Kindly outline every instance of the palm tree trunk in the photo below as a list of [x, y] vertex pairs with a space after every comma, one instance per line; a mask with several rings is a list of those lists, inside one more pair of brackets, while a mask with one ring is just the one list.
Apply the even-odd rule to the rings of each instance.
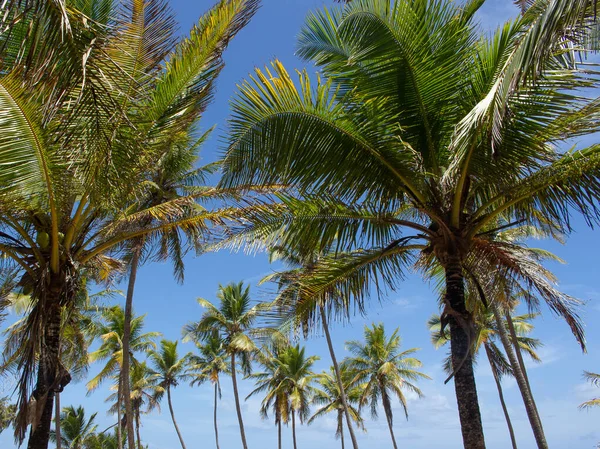
[[167, 386], [167, 394], [168, 404], [173, 423], [181, 444], [182, 448], [182, 449], [186, 449], [186, 447], [179, 428], [176, 421], [172, 404], [171, 395], [171, 390], [169, 386]]
[[[343, 384], [338, 363], [335, 354], [330, 334], [325, 310], [323, 305], [320, 305], [320, 312], [325, 334], [337, 381], [345, 416], [348, 429], [352, 443], [354, 449], [358, 449], [358, 444], [353, 430], [351, 418], [347, 402], [347, 398]], [[343, 441], [343, 434], [342, 439]]]
[[215, 382], [214, 403], [214, 412], [213, 416], [214, 420], [214, 426], [216, 445], [216, 449], [219, 449], [218, 425], [217, 416], [218, 392], [219, 387], [218, 382]]
[[292, 429], [293, 445], [293, 449], [297, 449], [296, 430], [295, 414], [295, 410], [293, 408], [292, 411]]
[[140, 414], [139, 410], [136, 410], [135, 412], [136, 426], [136, 433], [137, 439], [138, 449], [142, 449], [142, 446], [140, 434]]
[[61, 437], [61, 424], [60, 415], [61, 411], [60, 398], [60, 393], [55, 393], [55, 423], [56, 445], [56, 449], [61, 449], [62, 444]]
[[469, 335], [472, 318], [466, 307], [465, 297], [464, 293], [465, 289], [461, 263], [459, 257], [451, 254], [445, 267], [446, 289], [446, 296], [445, 300], [448, 311], [447, 317], [450, 326], [451, 340], [451, 356], [454, 373], [454, 382], [462, 434], [465, 449], [485, 449], [485, 442], [480, 410], [474, 373], [471, 346], [471, 340]]
[[241, 410], [238, 391], [237, 385], [235, 357], [236, 353], [232, 351], [231, 358], [231, 372], [234, 394], [236, 409], [239, 425], [243, 449], [248, 449], [244, 428]]
[[393, 449], [398, 449], [393, 430], [393, 419], [391, 407], [391, 403], [387, 394], [384, 386], [383, 385], [379, 387], [382, 392], [382, 399], [385, 415], [386, 413], [386, 419], [390, 433], [393, 444]]
[[497, 388], [499, 397], [505, 418], [509, 432], [513, 449], [517, 449], [517, 445], [513, 427], [505, 401], [499, 376], [495, 366], [492, 361], [493, 358], [489, 347], [486, 343], [484, 345], [488, 359]]
[[141, 251], [142, 243], [136, 243], [134, 246], [130, 269], [127, 293], [126, 298], [124, 322], [123, 335], [123, 362], [122, 366], [123, 376], [123, 397], [125, 406], [128, 446], [129, 449], [135, 448], [133, 414], [133, 410], [130, 393], [130, 382], [129, 378], [130, 368], [130, 344], [132, 311], [132, 306], [135, 284]]
[[56, 285], [52, 280], [46, 298], [45, 312], [46, 320], [43, 336], [44, 341], [38, 363], [38, 373], [33, 396], [38, 403], [42, 402], [43, 406], [37, 426], [32, 427], [27, 449], [47, 449], [49, 441], [51, 424], [54, 411], [54, 396], [56, 391], [61, 390], [70, 382], [70, 375], [64, 373], [59, 357], [61, 321], [61, 311], [60, 298], [62, 290], [62, 285]]
[[499, 335], [512, 368], [513, 373], [519, 387], [523, 400], [524, 404], [537, 445], [539, 449], [548, 449], [542, 425], [538, 415], [524, 375], [522, 371], [508, 336], [505, 325], [497, 305], [492, 302], [491, 306], [498, 329]]
[[280, 418], [277, 423], [278, 427], [278, 449], [282, 449], [282, 423]]
[[123, 443], [122, 433], [121, 420], [121, 408], [122, 386], [123, 382], [122, 381], [122, 370], [120, 370], [119, 374], [117, 394], [117, 429], [118, 449], [122, 449]]
[[344, 435], [343, 422], [343, 418], [342, 416], [338, 416], [338, 420], [340, 432], [341, 448], [344, 449], [345, 449]]

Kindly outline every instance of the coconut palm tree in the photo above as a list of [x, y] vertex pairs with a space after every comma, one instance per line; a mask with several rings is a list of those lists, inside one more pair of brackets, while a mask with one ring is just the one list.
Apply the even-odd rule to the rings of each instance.
[[16, 412], [16, 406], [10, 402], [8, 397], [2, 397], [0, 400], [0, 433], [7, 429], [10, 425], [11, 426], [15, 418]]
[[220, 285], [217, 294], [220, 303], [218, 308], [205, 299], [198, 298], [198, 303], [206, 310], [199, 321], [187, 324], [184, 328], [184, 338], [199, 342], [204, 339], [212, 337], [216, 332], [223, 341], [227, 352], [230, 358], [230, 365], [237, 416], [243, 448], [247, 449], [247, 445], [239, 397], [236, 371], [239, 366], [245, 374], [249, 374], [251, 369], [250, 361], [257, 348], [254, 338], [272, 332], [268, 329], [255, 327], [260, 313], [267, 309], [267, 305], [263, 304], [251, 305], [250, 290], [249, 286], [244, 287], [243, 282], [238, 283], [231, 283], [225, 286]]
[[188, 379], [189, 375], [187, 371], [187, 366], [189, 355], [179, 358], [177, 348], [178, 342], [165, 340], [161, 340], [159, 350], [153, 350], [149, 351], [148, 356], [152, 363], [152, 368], [159, 386], [163, 391], [156, 397], [157, 401], [161, 399], [163, 394], [166, 392], [169, 409], [173, 423], [183, 449], [186, 449], [183, 439], [175, 418], [171, 397], [171, 389], [176, 387], [180, 381]]
[[[337, 414], [337, 424], [335, 436], [341, 440], [342, 449], [345, 447], [344, 440], [344, 422], [345, 406], [342, 400], [342, 394], [336, 376], [335, 370], [332, 366], [329, 373], [323, 372], [319, 379], [319, 386], [314, 393], [312, 400], [313, 404], [320, 406], [311, 417], [308, 421], [309, 426], [316, 419], [333, 412]], [[344, 388], [344, 394], [347, 400], [346, 402], [353, 421], [357, 428], [365, 430], [364, 423], [359, 410], [353, 404], [359, 404], [362, 392], [357, 384], [353, 380], [350, 373], [344, 365], [341, 371]]]
[[[222, 244], [234, 247], [249, 241], [254, 245], [293, 247], [299, 242], [323, 253], [331, 251], [338, 253], [321, 259], [301, 283], [307, 298], [341, 293], [362, 308], [369, 293], [395, 287], [410, 267], [425, 271], [434, 263], [443, 266], [446, 286], [444, 320], [450, 326], [454, 381], [464, 446], [470, 449], [483, 449], [485, 444], [470, 350], [473, 317], [465, 302], [465, 281], [488, 273], [514, 280], [549, 304], [551, 309], [564, 317], [582, 345], [584, 332], [572, 309], [577, 305], [553, 286], [551, 280], [529, 270], [533, 256], [523, 246], [493, 241], [494, 231], [524, 224], [539, 227], [554, 235], [570, 232], [571, 214], [581, 213], [590, 221], [597, 220], [600, 211], [595, 199], [600, 192], [600, 147], [595, 144], [564, 152], [559, 143], [567, 139], [595, 133], [599, 101], [582, 97], [578, 89], [598, 86], [597, 78], [589, 76], [572, 51], [586, 45], [586, 34], [596, 19], [596, 1], [538, 0], [522, 15], [485, 37], [480, 31], [473, 16], [484, 1], [450, 2], [362, 0], [310, 14], [298, 38], [298, 54], [318, 67], [322, 77], [315, 81], [301, 71], [298, 87], [280, 62], [260, 71], [242, 85], [232, 103], [232, 116], [223, 167], [222, 187], [277, 183], [290, 187], [289, 193], [249, 215], [249, 225]], [[539, 447], [547, 447], [541, 427], [535, 427]]]
[[[61, 412], [62, 434], [61, 432], [62, 444], [69, 449], [87, 449], [89, 444], [95, 437], [95, 433], [97, 426], [94, 421], [97, 414], [95, 413], [86, 419], [85, 412], [82, 406], [75, 408], [72, 406], [68, 406]], [[51, 432], [50, 437], [52, 441], [57, 442], [57, 436], [55, 432]]]
[[19, 379], [18, 417], [15, 429], [17, 439], [23, 441], [28, 423], [27, 408], [31, 395], [37, 408], [28, 447], [47, 449], [55, 390], [67, 385], [69, 377], [59, 361], [61, 308], [72, 308], [83, 269], [90, 278], [122, 266], [113, 257], [130, 253], [131, 241], [142, 238], [152, 240], [175, 228], [195, 239], [205, 234], [209, 227], [237, 214], [229, 208], [219, 212], [198, 208], [195, 196], [177, 197], [153, 207], [145, 207], [149, 189], [148, 168], [173, 146], [184, 141], [214, 92], [214, 81], [223, 66], [222, 54], [231, 38], [246, 25], [258, 7], [258, 0], [221, 0], [202, 17], [187, 37], [177, 38], [173, 13], [164, 0], [107, 2], [103, 0], [63, 2], [51, 5], [43, 1], [10, 1], [4, 6], [0, 39], [0, 58], [3, 62], [0, 93], [2, 136], [0, 147], [2, 157], [0, 219], [2, 230], [0, 249], [18, 270], [18, 284], [31, 292], [36, 304], [27, 318], [28, 339]]
[[[584, 379], [593, 385], [593, 386], [600, 387], [600, 374], [592, 373], [593, 372], [584, 371], [584, 376], [583, 374]], [[594, 398], [594, 399], [587, 401], [583, 403], [578, 407], [581, 409], [586, 409], [592, 407], [596, 407], [600, 406], [600, 398]]]
[[[117, 422], [120, 423], [122, 409], [120, 405], [124, 402], [124, 384], [130, 382], [130, 377], [124, 372], [123, 340], [125, 321], [125, 312], [119, 305], [102, 310], [101, 315], [101, 321], [94, 330], [96, 338], [101, 340], [100, 348], [89, 354], [89, 362], [106, 361], [106, 363], [99, 373], [87, 382], [88, 392], [92, 392], [100, 386], [103, 382], [116, 376], [117, 380], [116, 406]], [[138, 352], [143, 354], [155, 347], [154, 339], [161, 335], [157, 332], [151, 332], [143, 333], [144, 320], [145, 316], [139, 316], [131, 319], [131, 334], [128, 357], [133, 364], [139, 364], [134, 354]], [[132, 410], [129, 415], [126, 415], [126, 419], [131, 421], [134, 415]], [[120, 425], [116, 427], [120, 442]]]
[[208, 380], [214, 385], [214, 405], [213, 416], [216, 446], [216, 449], [219, 449], [217, 410], [218, 401], [221, 397], [220, 379], [222, 374], [226, 375], [230, 373], [230, 360], [224, 342], [216, 332], [201, 342], [195, 342], [196, 346], [199, 351], [200, 355], [193, 354], [189, 356], [189, 361], [188, 374], [192, 378], [191, 385], [198, 385], [203, 383]]
[[[491, 310], [485, 310], [480, 306], [475, 318], [477, 334], [474, 339], [473, 351], [476, 353], [483, 348], [492, 372], [509, 432], [513, 449], [517, 449], [516, 437], [504, 398], [501, 382], [503, 376], [514, 376], [511, 364], [507, 359], [502, 349], [498, 345], [499, 335], [498, 326], [494, 314]], [[535, 314], [512, 316], [517, 332], [517, 341], [520, 348], [536, 362], [542, 362], [535, 350], [542, 345], [539, 340], [526, 336], [533, 331], [532, 319], [535, 318]], [[434, 315], [428, 322], [433, 344], [437, 348], [445, 345], [451, 340], [448, 330], [441, 331], [441, 323], [439, 315]], [[450, 375], [452, 371], [451, 362], [448, 357], [444, 364], [445, 369]], [[500, 323], [505, 326], [505, 323]]]
[[365, 342], [353, 341], [346, 342], [347, 348], [353, 355], [344, 361], [347, 370], [352, 373], [354, 382], [359, 383], [362, 391], [360, 399], [361, 407], [369, 403], [372, 417], [376, 418], [378, 414], [377, 410], [380, 400], [383, 406], [394, 449], [398, 449], [393, 430], [392, 395], [397, 397], [408, 419], [407, 401], [403, 391], [408, 390], [422, 397], [421, 390], [413, 383], [420, 379], [430, 379], [427, 375], [417, 370], [423, 365], [417, 358], [409, 357], [419, 349], [415, 348], [401, 351], [401, 340], [398, 328], [388, 338], [385, 333], [384, 324], [373, 324], [371, 328], [365, 326], [364, 333]]

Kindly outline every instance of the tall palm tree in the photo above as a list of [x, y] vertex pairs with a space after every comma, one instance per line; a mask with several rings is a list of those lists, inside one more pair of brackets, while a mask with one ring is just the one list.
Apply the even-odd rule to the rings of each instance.
[[[508, 410], [504, 398], [501, 382], [503, 376], [513, 376], [513, 369], [502, 349], [498, 346], [499, 334], [498, 326], [493, 311], [478, 307], [479, 310], [475, 318], [476, 324], [476, 335], [474, 339], [473, 351], [476, 353], [483, 348], [492, 372], [509, 432], [513, 449], [517, 448], [516, 438]], [[535, 350], [542, 344], [539, 340], [526, 336], [534, 330], [531, 321], [535, 316], [533, 313], [511, 317], [517, 329], [517, 338], [518, 346], [532, 358], [536, 363], [541, 361]], [[450, 336], [448, 330], [441, 331], [441, 323], [439, 315], [434, 315], [428, 322], [433, 344], [437, 348], [447, 344], [450, 340]], [[444, 365], [447, 372], [452, 373], [451, 362], [448, 358]]]
[[[586, 380], [596, 387], [600, 387], [600, 375], [592, 372], [585, 371], [583, 376], [585, 380]], [[580, 405], [579, 408], [582, 409], [593, 407], [597, 407], [600, 406], [600, 398], [595, 398], [585, 402]]]
[[264, 336], [270, 330], [256, 327], [257, 320], [261, 312], [266, 310], [267, 305], [263, 304], [251, 305], [250, 290], [249, 286], [244, 287], [243, 282], [231, 283], [225, 286], [220, 285], [217, 294], [220, 303], [218, 308], [205, 299], [198, 298], [198, 303], [206, 310], [199, 321], [187, 324], [184, 328], [184, 338], [199, 341], [212, 337], [216, 332], [223, 341], [230, 358], [230, 365], [236, 409], [243, 449], [248, 449], [246, 439], [239, 397], [236, 371], [239, 365], [244, 373], [249, 374], [251, 367], [250, 363], [252, 355], [256, 352], [257, 347], [253, 338], [257, 336]]
[[222, 397], [220, 384], [221, 374], [230, 374], [230, 360], [223, 341], [216, 331], [202, 342], [196, 342], [196, 346], [201, 355], [196, 355], [192, 354], [189, 358], [189, 374], [192, 379], [191, 385], [200, 384], [208, 380], [214, 385], [214, 401], [213, 420], [215, 435], [216, 449], [219, 449], [217, 410], [218, 400]]
[[[333, 366], [329, 373], [323, 372], [319, 379], [319, 387], [315, 392], [311, 402], [320, 407], [311, 417], [308, 421], [309, 426], [316, 419], [330, 413], [335, 412], [337, 416], [336, 438], [340, 438], [342, 449], [345, 447], [344, 440], [344, 423], [345, 405], [342, 400], [342, 395]], [[357, 428], [365, 430], [364, 423], [359, 410], [353, 404], [359, 405], [362, 392], [357, 383], [353, 381], [352, 377], [346, 366], [342, 365], [341, 371], [346, 399], [346, 403], [350, 412], [353, 421]]]
[[147, 354], [152, 363], [152, 369], [156, 376], [158, 384], [162, 389], [162, 393], [156, 398], [160, 400], [164, 392], [166, 392], [169, 409], [173, 423], [183, 449], [186, 449], [183, 438], [176, 421], [172, 404], [171, 395], [171, 389], [176, 387], [180, 381], [188, 379], [189, 375], [187, 371], [188, 356], [179, 357], [177, 349], [178, 341], [161, 340], [159, 351], [153, 350]]
[[248, 23], [258, 6], [258, 0], [221, 0], [204, 15], [186, 38], [177, 39], [173, 13], [164, 0], [74, 1], [51, 4], [40, 0], [25, 2], [11, 0], [4, 5], [0, 39], [0, 59], [4, 62], [0, 82], [1, 138], [0, 149], [3, 164], [1, 170], [0, 222], [2, 227], [0, 250], [17, 267], [20, 286], [31, 290], [36, 303], [26, 321], [29, 335], [20, 373], [16, 437], [23, 442], [28, 424], [27, 408], [31, 395], [35, 400], [36, 411], [28, 444], [29, 448], [47, 449], [55, 392], [70, 382], [59, 356], [61, 308], [73, 308], [73, 298], [83, 271], [99, 274], [120, 265], [108, 253], [119, 256], [129, 253], [130, 242], [142, 238], [152, 240], [176, 228], [195, 238], [207, 234], [208, 228], [238, 214], [227, 208], [220, 212], [198, 208], [195, 196], [173, 198], [155, 207], [148, 205], [148, 168], [170, 150], [169, 142], [180, 142], [188, 134], [214, 92], [214, 81], [223, 66], [222, 54], [229, 41]]
[[419, 379], [430, 379], [427, 375], [417, 370], [423, 365], [417, 358], [409, 357], [419, 349], [415, 348], [401, 351], [401, 340], [398, 328], [388, 338], [385, 333], [384, 324], [373, 324], [371, 328], [365, 326], [364, 333], [364, 343], [357, 341], [350, 341], [346, 343], [347, 348], [353, 355], [344, 361], [346, 368], [353, 374], [355, 382], [359, 383], [362, 391], [360, 401], [361, 407], [369, 403], [372, 417], [377, 418], [377, 410], [380, 400], [383, 406], [394, 449], [398, 449], [393, 430], [393, 417], [391, 401], [392, 396], [397, 396], [408, 420], [407, 402], [403, 390], [408, 390], [422, 396], [421, 390], [413, 382]]
[[[116, 407], [117, 423], [121, 423], [121, 415], [122, 409], [120, 405], [124, 402], [124, 384], [130, 382], [130, 377], [124, 370], [124, 359], [129, 359], [134, 365], [139, 363], [135, 357], [136, 352], [144, 353], [155, 348], [154, 338], [161, 335], [157, 332], [151, 332], [143, 333], [144, 316], [134, 317], [131, 321], [131, 335], [129, 349], [129, 357], [124, 357], [124, 350], [123, 337], [126, 318], [124, 311], [120, 306], [115, 306], [101, 311], [101, 321], [94, 330], [95, 336], [101, 340], [100, 348], [89, 354], [89, 362], [106, 361], [106, 363], [99, 373], [87, 382], [88, 392], [92, 392], [108, 379], [116, 376], [117, 380]], [[133, 421], [133, 408], [126, 417], [126, 421]], [[120, 425], [117, 426], [118, 439], [120, 442]]]
[[[597, 144], [565, 152], [559, 147], [563, 140], [595, 133], [598, 101], [581, 97], [578, 89], [598, 86], [597, 78], [589, 77], [571, 50], [586, 45], [586, 34], [596, 19], [597, 2], [584, 0], [537, 0], [523, 15], [505, 24], [488, 37], [480, 32], [473, 15], [484, 1], [450, 2], [362, 0], [310, 14], [298, 38], [298, 54], [317, 66], [323, 78], [312, 81], [306, 72], [299, 75], [299, 88], [279, 61], [242, 84], [234, 100], [221, 187], [233, 187], [260, 183], [288, 185], [291, 191], [248, 217], [250, 224], [226, 242], [234, 247], [249, 240], [254, 245], [294, 247], [299, 241], [325, 253], [331, 249], [338, 253], [320, 260], [301, 283], [307, 297], [342, 293], [362, 306], [372, 287], [396, 287], [410, 266], [425, 271], [434, 263], [443, 266], [446, 286], [444, 320], [450, 327], [454, 382], [464, 446], [470, 449], [484, 449], [485, 443], [470, 350], [470, 337], [474, 323], [465, 301], [465, 281], [489, 273], [515, 280], [547, 302], [553, 311], [565, 317], [583, 346], [583, 329], [573, 313], [574, 302], [553, 287], [551, 280], [529, 270], [532, 257], [523, 246], [493, 241], [494, 231], [524, 224], [544, 229], [554, 235], [570, 232], [571, 214], [580, 213], [593, 222], [600, 213], [595, 199], [600, 192], [600, 148]], [[547, 447], [541, 427], [535, 430], [539, 447]]]
[[[95, 413], [86, 419], [85, 412], [82, 406], [75, 408], [71, 406], [64, 408], [61, 414], [62, 430], [61, 436], [63, 445], [69, 449], [87, 449], [89, 444], [95, 437], [95, 433], [97, 426], [94, 421], [97, 414]], [[56, 433], [52, 431], [50, 437], [52, 441], [57, 442], [57, 437]]]

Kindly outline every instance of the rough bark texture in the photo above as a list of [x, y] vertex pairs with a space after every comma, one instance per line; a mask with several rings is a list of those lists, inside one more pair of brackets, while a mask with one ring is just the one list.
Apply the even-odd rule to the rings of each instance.
[[491, 350], [486, 343], [484, 346], [486, 351], [486, 354], [488, 358], [498, 392], [499, 397], [505, 418], [509, 432], [510, 437], [512, 446], [513, 449], [517, 449], [516, 437], [515, 436], [514, 431], [508, 410], [505, 402], [502, 388], [499, 375], [492, 361], [493, 358], [491, 352]]
[[173, 423], [179, 439], [182, 447], [184, 449], [186, 449], [186, 447], [182, 436], [179, 428], [176, 421], [172, 404], [171, 394], [171, 390], [169, 386], [167, 386], [167, 396], [168, 404]]
[[218, 382], [215, 382], [214, 403], [214, 414], [213, 412], [214, 424], [215, 437], [216, 445], [216, 449], [220, 449], [219, 447], [218, 426], [217, 415], [218, 393], [219, 387]]
[[141, 250], [141, 245], [134, 247], [131, 263], [128, 285], [125, 308], [123, 336], [123, 361], [122, 370], [123, 374], [122, 379], [122, 391], [125, 408], [128, 446], [129, 449], [135, 448], [134, 434], [133, 411], [130, 392], [130, 341], [132, 313], [132, 306], [135, 284]]
[[236, 406], [236, 410], [238, 419], [243, 449], [248, 449], [243, 422], [237, 384], [236, 372], [235, 351], [231, 355], [231, 371], [235, 402]]
[[36, 427], [31, 429], [31, 433], [28, 443], [28, 449], [48, 449], [50, 431], [54, 409], [54, 397], [56, 392], [60, 392], [70, 381], [70, 376], [64, 370], [60, 362], [60, 345], [61, 311], [60, 298], [64, 285], [57, 281], [53, 281], [47, 294], [45, 307], [46, 321], [43, 337], [43, 341], [38, 368], [38, 373], [33, 396], [37, 401], [44, 401], [39, 421]]
[[498, 306], [492, 303], [491, 307], [493, 311], [499, 334], [501, 340], [512, 368], [515, 379], [519, 388], [528, 417], [537, 445], [539, 449], [548, 449], [548, 448], [541, 422], [539, 419], [531, 393], [512, 346], [505, 328]]
[[[326, 338], [335, 373], [342, 402], [344, 409], [344, 413], [348, 429], [352, 443], [354, 449], [358, 449], [358, 445], [353, 428], [345, 391], [339, 367], [333, 346], [330, 334], [325, 309], [321, 304], [320, 309], [321, 317]], [[342, 432], [342, 446], [343, 444], [343, 430]]]
[[471, 323], [472, 319], [466, 308], [464, 292], [464, 280], [460, 260], [456, 257], [450, 257], [445, 269], [446, 285], [446, 310], [451, 336], [451, 356], [454, 373], [454, 382], [464, 447], [468, 449], [485, 449], [485, 443], [474, 373], [470, 339], [468, 327]]
[[292, 408], [291, 418], [292, 416], [292, 430], [293, 444], [293, 448], [296, 449], [297, 449], [296, 430], [295, 412]]
[[393, 417], [391, 407], [391, 403], [389, 397], [385, 391], [385, 387], [381, 384], [380, 389], [382, 392], [382, 400], [385, 414], [394, 449], [398, 449], [393, 430]]

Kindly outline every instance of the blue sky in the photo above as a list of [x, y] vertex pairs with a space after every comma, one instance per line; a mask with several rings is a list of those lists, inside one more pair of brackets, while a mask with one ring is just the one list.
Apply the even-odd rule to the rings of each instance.
[[[600, 250], [600, 242], [596, 234], [579, 219], [574, 221], [576, 231], [565, 245], [549, 242], [535, 242], [568, 261], [565, 265], [555, 264], [551, 267], [560, 279], [560, 287], [566, 292], [587, 301], [583, 314], [587, 326], [588, 354], [582, 354], [568, 327], [543, 308], [543, 316], [536, 320], [535, 336], [545, 342], [540, 354], [544, 363], [530, 367], [529, 374], [549, 443], [554, 448], [593, 448], [600, 439], [600, 410], [583, 412], [576, 409], [579, 403], [600, 393], [583, 383], [582, 370], [600, 371], [600, 330], [594, 326], [600, 317], [600, 275], [596, 255]], [[425, 398], [409, 398], [409, 420], [405, 421], [398, 406], [394, 409], [396, 437], [400, 447], [456, 449], [462, 447], [453, 384], [443, 385], [444, 376], [440, 367], [445, 352], [431, 347], [426, 321], [437, 310], [435, 293], [417, 276], [409, 276], [396, 292], [391, 292], [379, 302], [374, 298], [365, 317], [356, 317], [347, 326], [333, 325], [333, 338], [339, 358], [345, 357], [344, 340], [361, 338], [364, 325], [382, 321], [390, 333], [399, 326], [405, 348], [420, 347], [418, 354], [432, 380], [420, 382]], [[199, 296], [213, 301], [219, 283], [244, 280], [253, 284], [252, 294], [255, 300], [270, 300], [270, 289], [256, 286], [258, 280], [273, 270], [265, 256], [223, 253], [186, 258], [186, 282], [180, 286], [173, 281], [171, 267], [167, 264], [148, 264], [139, 273], [135, 301], [136, 314], [146, 314], [146, 330], [162, 332], [169, 339], [179, 339], [182, 325], [201, 316], [202, 310], [194, 300]], [[221, 148], [218, 136], [224, 134], [229, 102], [237, 84], [255, 67], [262, 67], [275, 57], [279, 59], [290, 69], [307, 66], [294, 57], [295, 38], [307, 12], [333, 2], [320, 0], [263, 0], [263, 5], [251, 23], [232, 42], [225, 55], [226, 65], [219, 81], [215, 101], [201, 121], [202, 129], [217, 124], [217, 130], [203, 149], [204, 162], [215, 161]], [[209, 385], [193, 388], [183, 385], [175, 390], [173, 400], [180, 427], [189, 449], [213, 446], [212, 411], [212, 391]], [[509, 448], [508, 435], [490, 370], [482, 360], [476, 374], [488, 449]], [[177, 449], [179, 445], [166, 405], [161, 412], [142, 417], [142, 437], [151, 449]], [[276, 430], [271, 421], [262, 421], [258, 414], [260, 397], [244, 403], [243, 410], [250, 448], [276, 447]], [[90, 396], [86, 396], [84, 382], [68, 386], [62, 396], [62, 404], [84, 405], [89, 413], [97, 411], [100, 430], [114, 421], [106, 412], [107, 388], [102, 388]], [[241, 447], [230, 382], [226, 377], [223, 381], [223, 399], [219, 405], [221, 446], [226, 449]], [[505, 393], [519, 443], [519, 449], [532, 449], [535, 445], [515, 382], [505, 380]], [[339, 445], [334, 439], [335, 423], [332, 417], [298, 429], [298, 442], [301, 448], [324, 449]], [[509, 0], [489, 0], [478, 15], [482, 28], [489, 31], [517, 12]], [[378, 421], [367, 421], [368, 434], [358, 434], [360, 448], [371, 449], [391, 446], [383, 414]], [[177, 14], [182, 30], [187, 30], [203, 11], [211, 5], [211, 1], [172, 0], [171, 4]], [[330, 361], [323, 337], [319, 335], [306, 340], [307, 352], [321, 357], [316, 369], [327, 369]], [[0, 435], [0, 448], [13, 448], [12, 437], [8, 431]], [[9, 394], [13, 385], [10, 379], [2, 379], [0, 395]], [[291, 431], [284, 428], [284, 447], [291, 448]], [[253, 385], [248, 381], [242, 381], [241, 393], [244, 397]], [[192, 346], [183, 344], [182, 352], [192, 351]]]

